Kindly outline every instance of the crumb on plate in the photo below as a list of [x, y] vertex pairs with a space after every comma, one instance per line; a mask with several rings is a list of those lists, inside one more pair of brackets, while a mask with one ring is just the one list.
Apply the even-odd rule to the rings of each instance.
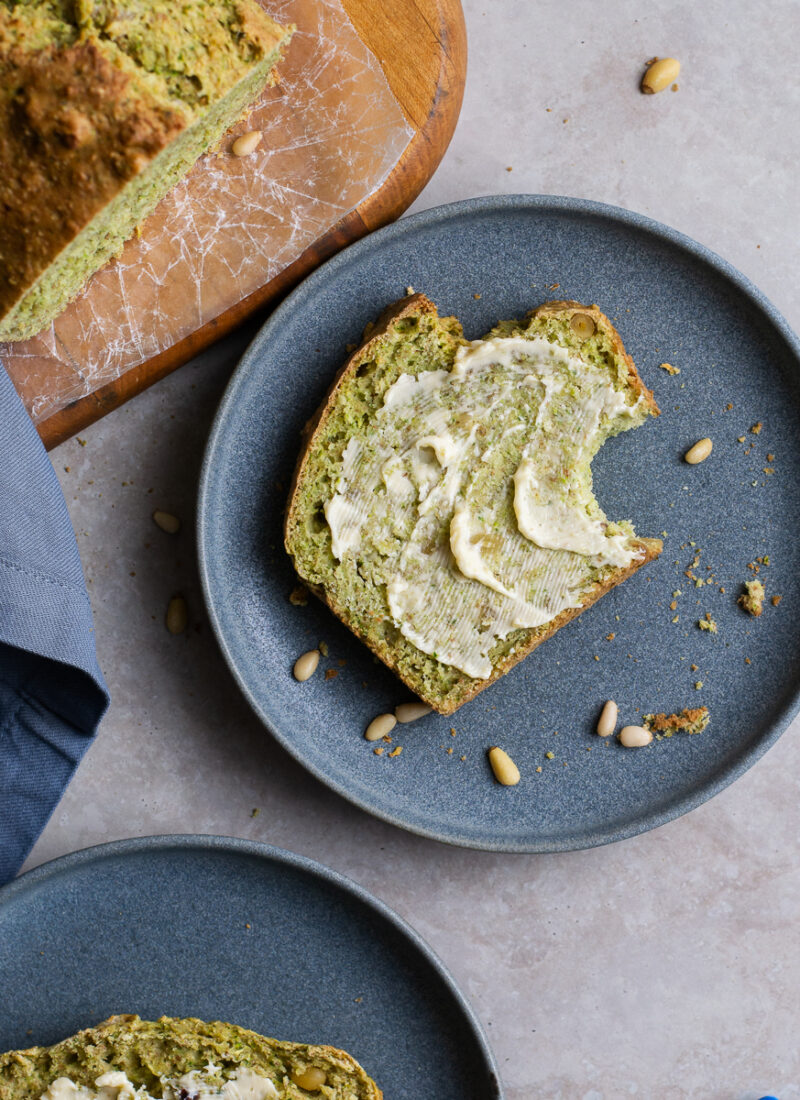
[[737, 601], [744, 611], [755, 617], [762, 615], [765, 593], [764, 585], [759, 580], [755, 579], [744, 582], [744, 587], [745, 591], [740, 595]]
[[292, 605], [300, 607], [308, 606], [309, 593], [304, 585], [297, 585], [291, 590], [289, 597], [289, 601]]
[[696, 734], [705, 729], [709, 721], [709, 712], [707, 707], [703, 706], [695, 708], [686, 708], [679, 713], [671, 714], [647, 714], [643, 716], [643, 725], [653, 733], [669, 738], [676, 732], [685, 732], [689, 734]]

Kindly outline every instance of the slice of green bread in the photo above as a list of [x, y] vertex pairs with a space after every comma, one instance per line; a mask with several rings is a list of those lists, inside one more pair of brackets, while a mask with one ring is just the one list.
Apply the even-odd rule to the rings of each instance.
[[[356, 1061], [345, 1052], [332, 1047], [286, 1042], [263, 1037], [252, 1031], [226, 1023], [163, 1017], [157, 1021], [145, 1021], [134, 1015], [119, 1015], [53, 1045], [0, 1054], [0, 1100], [91, 1100], [101, 1088], [103, 1100], [199, 1100], [306, 1100], [311, 1096], [324, 1100], [381, 1100], [382, 1092]], [[239, 1080], [239, 1085], [225, 1089], [226, 1083]], [[117, 1078], [97, 1081], [112, 1072]], [[89, 1092], [78, 1092], [71, 1084]]]
[[254, 0], [29, 0], [0, 0], [0, 340], [19, 340], [34, 335], [58, 315], [94, 272], [114, 256], [168, 191], [241, 115], [262, 91], [294, 28], [279, 27]]
[[300, 577], [416, 694], [440, 713], [448, 714], [481, 691], [597, 599], [661, 552], [660, 540], [636, 538], [630, 523], [609, 524], [592, 493], [591, 459], [606, 439], [659, 413], [651, 392], [643, 384], [613, 325], [597, 307], [571, 302], [547, 302], [520, 321], [501, 322], [484, 341], [467, 344], [456, 318], [439, 318], [435, 306], [421, 294], [413, 294], [388, 308], [345, 364], [320, 409], [308, 425], [289, 500], [284, 542]]

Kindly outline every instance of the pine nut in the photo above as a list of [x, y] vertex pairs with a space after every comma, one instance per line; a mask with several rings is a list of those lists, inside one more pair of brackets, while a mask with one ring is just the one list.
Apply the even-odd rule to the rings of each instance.
[[617, 705], [612, 699], [605, 703], [597, 725], [597, 734], [602, 737], [607, 737], [614, 733], [616, 727], [618, 716], [618, 709]]
[[622, 745], [629, 748], [638, 747], [642, 747], [650, 743], [653, 738], [652, 732], [644, 727], [630, 725], [623, 727], [619, 734], [619, 739]]
[[232, 148], [232, 152], [235, 156], [240, 157], [246, 156], [252, 153], [259, 145], [263, 137], [262, 131], [253, 130], [242, 135], [233, 142]]
[[407, 723], [415, 721], [431, 713], [432, 707], [421, 702], [414, 703], [405, 703], [397, 706], [394, 713], [398, 722], [403, 723]]
[[301, 655], [296, 661], [293, 667], [293, 674], [296, 680], [300, 682], [304, 682], [310, 678], [314, 673], [318, 666], [320, 658], [320, 651], [316, 648]]
[[186, 601], [182, 595], [179, 594], [172, 597], [169, 602], [165, 619], [165, 623], [168, 630], [171, 634], [176, 635], [183, 633], [186, 629], [188, 624], [188, 607]]
[[379, 740], [385, 736], [394, 728], [397, 723], [396, 717], [392, 714], [387, 713], [378, 716], [372, 720], [366, 729], [364, 735], [367, 741], [375, 741]]
[[169, 534], [177, 534], [181, 526], [181, 522], [178, 517], [170, 513], [156, 509], [152, 514], [152, 519], [159, 528]]
[[712, 452], [713, 445], [711, 439], [707, 437], [700, 440], [689, 449], [684, 456], [684, 460], [690, 464], [698, 464], [705, 460]]
[[573, 331], [581, 340], [585, 340], [589, 338], [594, 334], [596, 327], [594, 320], [586, 314], [580, 313], [574, 313], [570, 320], [570, 325]]
[[642, 78], [641, 89], [644, 94], [654, 94], [662, 91], [676, 80], [680, 72], [680, 62], [674, 58], [663, 58], [655, 60], [649, 67]]
[[518, 784], [520, 780], [520, 773], [516, 765], [509, 755], [501, 748], [494, 746], [488, 751], [489, 761], [496, 779], [501, 785], [510, 786]]
[[294, 1070], [291, 1075], [294, 1084], [303, 1089], [309, 1091], [318, 1091], [326, 1082], [326, 1073], [320, 1067], [310, 1066], [301, 1071]]

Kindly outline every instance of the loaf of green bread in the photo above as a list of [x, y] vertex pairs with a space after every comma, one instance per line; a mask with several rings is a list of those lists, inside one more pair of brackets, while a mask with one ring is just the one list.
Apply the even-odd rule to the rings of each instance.
[[381, 1100], [382, 1092], [350, 1054], [332, 1047], [279, 1041], [227, 1023], [163, 1017], [156, 1021], [145, 1021], [134, 1015], [119, 1015], [53, 1045], [0, 1054], [0, 1100], [309, 1100]]
[[500, 322], [483, 340], [467, 343], [457, 319], [439, 317], [434, 304], [415, 293], [388, 309], [342, 368], [321, 408], [308, 426], [291, 491], [284, 540], [299, 576], [415, 693], [440, 713], [449, 713], [482, 690], [586, 608], [660, 552], [660, 540], [637, 538], [629, 522], [609, 523], [592, 492], [591, 460], [607, 438], [640, 424], [659, 410], [610, 321], [596, 306], [550, 301], [519, 321]]
[[243, 113], [265, 87], [293, 29], [281, 27], [253, 0], [0, 0], [0, 340], [20, 340], [38, 332], [60, 313], [93, 272], [114, 256], [167, 192]]

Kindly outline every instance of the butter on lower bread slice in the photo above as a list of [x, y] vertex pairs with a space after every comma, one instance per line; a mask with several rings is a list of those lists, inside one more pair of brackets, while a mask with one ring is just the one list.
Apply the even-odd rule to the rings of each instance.
[[0, 1100], [92, 1100], [96, 1095], [105, 1100], [212, 1100], [298, 1100], [311, 1096], [323, 1096], [328, 1100], [382, 1100], [382, 1092], [350, 1054], [330, 1046], [280, 1041], [228, 1023], [164, 1017], [148, 1022], [135, 1015], [118, 1015], [51, 1046], [0, 1054]]
[[601, 596], [660, 553], [661, 541], [637, 537], [629, 523], [610, 524], [593, 496], [590, 461], [605, 438], [641, 423], [659, 410], [609, 319], [596, 307], [572, 302], [547, 302], [520, 321], [500, 322], [484, 340], [468, 344], [456, 319], [439, 317], [435, 305], [422, 295], [415, 293], [388, 308], [345, 364], [308, 429], [290, 493], [284, 542], [301, 579], [418, 695], [440, 713], [449, 714], [486, 687]]

